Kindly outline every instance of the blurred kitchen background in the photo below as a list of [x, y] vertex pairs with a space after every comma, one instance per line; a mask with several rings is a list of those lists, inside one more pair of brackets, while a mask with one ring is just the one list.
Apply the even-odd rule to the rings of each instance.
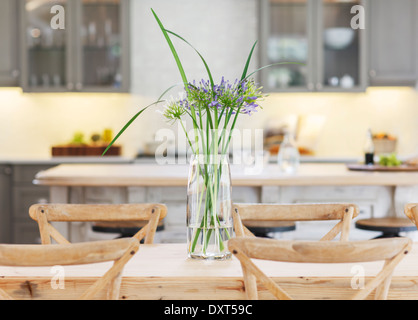
[[[238, 128], [265, 129], [267, 149], [275, 153], [274, 144], [279, 141], [285, 127], [294, 129], [302, 155], [319, 159], [348, 160], [362, 159], [365, 136], [369, 127], [379, 138], [394, 141], [391, 145], [400, 157], [414, 157], [418, 151], [418, 94], [416, 87], [418, 76], [418, 0], [377, 0], [361, 1], [315, 0], [73, 0], [50, 1], [42, 0], [1, 0], [0, 5], [0, 129], [0, 159], [50, 159], [53, 147], [71, 142], [79, 132], [89, 144], [93, 134], [101, 136], [106, 128], [115, 133], [139, 110], [156, 99], [165, 89], [181, 81], [174, 61], [150, 9], [155, 10], [167, 28], [181, 35], [195, 46], [206, 59], [217, 82], [223, 75], [227, 79], [234, 79], [240, 76], [252, 44], [259, 40], [250, 71], [263, 65], [284, 61], [300, 62], [304, 64], [269, 68], [257, 74], [257, 80], [269, 95], [264, 101], [262, 110], [250, 117], [240, 117]], [[120, 138], [121, 156], [131, 160], [143, 153], [158, 129], [169, 126], [156, 111], [162, 106], [150, 109]], [[174, 38], [189, 79], [205, 79], [206, 72], [199, 58], [191, 48]], [[51, 21], [60, 11], [50, 12], [54, 4], [65, 8], [65, 29], [51, 29]], [[350, 23], [364, 13], [365, 29], [352, 29]], [[356, 4], [365, 10], [350, 12]], [[177, 96], [175, 89], [168, 95]]]

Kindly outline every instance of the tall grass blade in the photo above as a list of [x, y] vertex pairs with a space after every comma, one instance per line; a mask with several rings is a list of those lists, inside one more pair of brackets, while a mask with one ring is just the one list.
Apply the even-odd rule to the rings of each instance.
[[304, 63], [294, 62], [278, 62], [280, 63], [276, 63], [264, 66], [258, 69], [257, 69], [248, 75], [244, 78], [242, 80], [248, 79], [250, 77], [256, 73], [262, 70], [273, 66], [287, 64], [292, 64], [305, 65]]
[[167, 32], [162, 23], [152, 8], [151, 10], [169, 46], [175, 60], [180, 73], [184, 84], [187, 90], [188, 81], [185, 72], [178, 55], [176, 50]]
[[189, 43], [189, 42], [179, 35], [169, 30], [165, 30], [169, 33], [177, 37], [183, 41], [187, 44], [198, 54], [202, 61], [206, 69], [212, 88], [214, 87], [214, 83], [213, 78], [208, 65], [203, 57], [198, 50]]
[[165, 94], [173, 88], [177, 86], [178, 85], [173, 85], [163, 92], [158, 99], [158, 100], [151, 104], [147, 106], [134, 115], [125, 125], [110, 143], [102, 154], [103, 157], [111, 147], [117, 140], [136, 119], [147, 109], [152, 106], [162, 102], [166, 100], [162, 100]]
[[253, 53], [257, 43], [257, 40], [253, 45], [249, 55], [246, 62], [241, 79], [241, 81], [247, 78], [246, 76], [248, 71], [248, 68], [252, 58]]

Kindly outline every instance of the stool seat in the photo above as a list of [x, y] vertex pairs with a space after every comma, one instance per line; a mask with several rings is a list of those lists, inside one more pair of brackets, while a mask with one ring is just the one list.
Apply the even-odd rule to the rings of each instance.
[[405, 232], [416, 231], [417, 227], [410, 220], [406, 218], [373, 218], [369, 219], [363, 219], [357, 220], [355, 224], [356, 228], [364, 230], [373, 231], [378, 231], [382, 232], [382, 235], [376, 238], [400, 237], [399, 232]]
[[[95, 222], [92, 226], [92, 230], [96, 232], [111, 233], [115, 233], [120, 234], [119, 238], [127, 237], [131, 237], [135, 235], [142, 227], [146, 225], [147, 221], [135, 221], [129, 222], [131, 221], [123, 222], [107, 222]], [[162, 220], [158, 223], [156, 231], [160, 231], [164, 230], [164, 221]]]
[[271, 221], [249, 220], [243, 220], [242, 222], [255, 236], [260, 237], [268, 237], [267, 234], [271, 232], [283, 232], [294, 231], [296, 228], [296, 224], [291, 221]]

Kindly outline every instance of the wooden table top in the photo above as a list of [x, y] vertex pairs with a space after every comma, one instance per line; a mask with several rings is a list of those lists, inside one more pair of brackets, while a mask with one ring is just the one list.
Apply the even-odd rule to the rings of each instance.
[[[39, 173], [34, 180], [34, 184], [50, 186], [187, 186], [188, 165], [125, 164], [64, 164]], [[254, 175], [247, 172], [239, 165], [231, 165], [231, 174], [233, 186], [273, 186], [278, 185], [282, 186], [327, 185], [339, 186], [360, 185], [376, 185], [385, 186], [418, 185], [418, 172], [373, 172], [348, 170], [345, 164], [334, 164], [302, 163], [297, 174], [292, 175], [281, 173], [277, 165], [269, 164], [260, 172]]]
[[[123, 299], [245, 299], [241, 268], [238, 260], [234, 257], [225, 261], [206, 261], [187, 259], [186, 244], [155, 244], [153, 245], [141, 245], [137, 254], [129, 261], [124, 270], [121, 293]], [[350, 282], [361, 266], [366, 278], [376, 275], [381, 269], [383, 262], [347, 264], [314, 264], [286, 263], [256, 260], [257, 265], [270, 276], [283, 283], [290, 293], [301, 299], [327, 298], [338, 299], [345, 295], [349, 296], [354, 293], [350, 288]], [[93, 265], [77, 266], [64, 266], [65, 273], [66, 287], [71, 289], [72, 293], [50, 289], [50, 280], [53, 276], [50, 268], [17, 267], [0, 267], [0, 287], [6, 287], [10, 294], [18, 295], [22, 298], [28, 298], [28, 291], [34, 297], [40, 299], [61, 299], [74, 295], [74, 291], [80, 293], [97, 278], [105, 273], [112, 263], [102, 263]], [[393, 287], [389, 294], [389, 299], [418, 299], [418, 247], [416, 243], [409, 254], [403, 259], [394, 272], [392, 283]], [[270, 294], [265, 290], [259, 294], [261, 299], [271, 299]], [[31, 290], [24, 289], [29, 283]]]

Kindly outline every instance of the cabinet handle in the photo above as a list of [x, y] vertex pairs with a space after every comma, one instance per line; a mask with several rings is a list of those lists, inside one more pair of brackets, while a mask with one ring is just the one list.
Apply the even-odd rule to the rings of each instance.
[[321, 83], [317, 83], [316, 85], [316, 89], [319, 90], [321, 90], [323, 87]]
[[377, 73], [376, 74], [376, 70], [373, 69], [369, 71], [370, 78], [371, 77], [376, 77]]
[[69, 90], [73, 90], [74, 88], [74, 84], [72, 83], [68, 83], [67, 86], [68, 91]]
[[5, 175], [11, 175], [12, 173], [12, 169], [10, 167], [6, 167], [3, 172], [4, 172]]
[[77, 91], [81, 91], [83, 88], [83, 84], [81, 83], [77, 83], [76, 85], [76, 89]]

